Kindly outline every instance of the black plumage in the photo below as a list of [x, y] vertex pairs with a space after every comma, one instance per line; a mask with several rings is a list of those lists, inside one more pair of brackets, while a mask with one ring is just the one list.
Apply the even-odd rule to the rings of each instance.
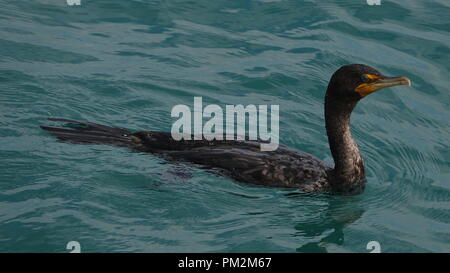
[[324, 192], [346, 194], [355, 194], [363, 191], [365, 182], [364, 164], [357, 145], [353, 139], [350, 130], [350, 115], [359, 100], [370, 93], [382, 88], [398, 85], [410, 84], [410, 80], [404, 77], [394, 78], [386, 77], [376, 70], [365, 65], [359, 65], [354, 64], [342, 67], [333, 74], [329, 83], [325, 99], [325, 116], [327, 133], [331, 152], [335, 163], [334, 168], [328, 165], [311, 155], [282, 145], [275, 151], [260, 151], [260, 141], [241, 140], [187, 140], [175, 141], [169, 132], [143, 131], [134, 133], [129, 130], [92, 123], [53, 118], [49, 120], [66, 123], [66, 127], [58, 127], [40, 126], [62, 141], [90, 144], [107, 144], [125, 147], [142, 152], [151, 153], [171, 161], [188, 162], [232, 178], [241, 182], [265, 186], [276, 187], [298, 188], [306, 192]]

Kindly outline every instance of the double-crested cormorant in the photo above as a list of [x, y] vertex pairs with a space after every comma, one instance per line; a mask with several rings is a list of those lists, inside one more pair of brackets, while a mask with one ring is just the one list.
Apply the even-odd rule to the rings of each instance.
[[309, 154], [280, 145], [276, 151], [260, 151], [260, 141], [241, 140], [187, 140], [175, 141], [169, 132], [143, 131], [134, 133], [129, 130], [86, 122], [81, 122], [63, 119], [49, 119], [55, 121], [69, 123], [64, 127], [57, 127], [41, 126], [41, 128], [48, 131], [60, 140], [74, 143], [105, 144], [128, 147], [136, 151], [152, 153], [172, 161], [188, 162], [200, 167], [208, 169], [242, 182], [266, 186], [277, 187], [298, 188], [306, 192], [323, 192], [343, 194], [356, 194], [364, 191], [365, 179], [364, 164], [357, 145], [353, 139], [350, 130], [350, 115], [359, 100], [371, 93], [380, 89], [400, 85], [410, 85], [410, 80], [405, 77], [386, 77], [376, 70], [368, 66], [359, 64], [350, 64], [342, 67], [334, 73], [329, 82], [325, 98], [325, 120], [330, 149], [335, 163], [334, 168], [321, 161]]

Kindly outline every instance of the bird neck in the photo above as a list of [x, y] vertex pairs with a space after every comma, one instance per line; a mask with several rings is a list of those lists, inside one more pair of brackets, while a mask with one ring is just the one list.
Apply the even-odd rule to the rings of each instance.
[[356, 194], [364, 191], [365, 177], [364, 164], [357, 145], [352, 136], [350, 129], [350, 116], [353, 109], [356, 105], [357, 101], [342, 101], [334, 99], [327, 94], [325, 101], [325, 115], [326, 127], [330, 148], [335, 164], [334, 170], [331, 172], [330, 183], [334, 192], [346, 194]]

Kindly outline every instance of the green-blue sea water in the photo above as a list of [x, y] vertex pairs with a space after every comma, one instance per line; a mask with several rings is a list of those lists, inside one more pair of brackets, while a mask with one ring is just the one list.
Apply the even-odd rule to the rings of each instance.
[[[70, 241], [80, 242], [82, 252], [370, 252], [365, 248], [369, 241], [379, 241], [382, 252], [450, 252], [450, 180], [449, 121], [450, 3], [446, 0], [381, 1], [380, 6], [369, 6], [365, 0], [313, 1], [288, 0], [196, 1], [174, 0], [81, 0], [80, 6], [68, 6], [65, 0], [0, 0], [0, 252], [68, 252], [65, 245]], [[307, 195], [294, 190], [249, 186], [200, 170], [187, 167], [182, 172], [160, 158], [109, 146], [62, 144], [39, 128], [49, 116], [84, 120], [136, 130], [169, 130], [174, 120], [169, 113], [176, 104], [192, 105], [194, 96], [202, 96], [204, 104], [280, 104], [280, 143], [312, 154], [332, 164], [324, 127], [323, 100], [329, 78], [338, 67], [350, 63], [366, 63], [389, 75], [408, 76], [414, 84], [384, 90], [371, 95], [359, 103], [352, 115], [352, 131], [366, 163], [367, 183], [365, 193], [355, 196]]]

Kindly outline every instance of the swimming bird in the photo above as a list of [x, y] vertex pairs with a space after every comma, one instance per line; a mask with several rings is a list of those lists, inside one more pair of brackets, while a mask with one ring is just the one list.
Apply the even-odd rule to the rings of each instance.
[[329, 82], [325, 97], [324, 109], [326, 130], [331, 152], [335, 165], [331, 166], [307, 153], [281, 145], [274, 151], [260, 151], [261, 140], [255, 140], [182, 140], [178, 141], [174, 140], [169, 132], [149, 131], [131, 132], [130, 130], [87, 122], [83, 122], [64, 119], [48, 118], [53, 121], [65, 123], [65, 125], [57, 127], [47, 126], [40, 127], [65, 142], [88, 144], [108, 144], [118, 146], [127, 147], [135, 151], [150, 153], [172, 161], [190, 163], [198, 167], [203, 168], [228, 177], [240, 182], [264, 186], [286, 188], [297, 188], [305, 192], [344, 194], [357, 194], [363, 192], [365, 185], [365, 176], [364, 163], [357, 145], [352, 136], [350, 128], [350, 116], [357, 103], [363, 98], [376, 91], [388, 87], [403, 85], [411, 85], [411, 81], [406, 77], [388, 77], [371, 67], [361, 64], [351, 64], [339, 68], [332, 76]]

